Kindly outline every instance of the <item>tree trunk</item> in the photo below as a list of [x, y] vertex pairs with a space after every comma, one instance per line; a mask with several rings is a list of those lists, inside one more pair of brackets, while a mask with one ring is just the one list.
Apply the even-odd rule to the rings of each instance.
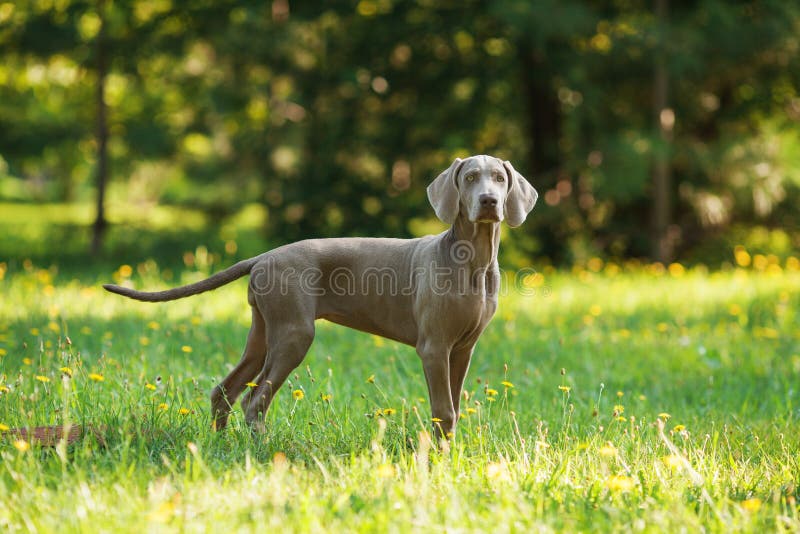
[[108, 177], [108, 157], [107, 144], [108, 140], [107, 107], [105, 99], [105, 87], [107, 71], [106, 38], [105, 0], [98, 0], [97, 6], [101, 24], [96, 40], [96, 69], [97, 73], [96, 90], [96, 131], [97, 155], [96, 182], [96, 217], [93, 225], [91, 247], [91, 253], [96, 256], [101, 252], [107, 225], [104, 202]]
[[669, 108], [668, 95], [669, 77], [666, 60], [666, 31], [668, 11], [668, 0], [655, 0], [655, 6], [657, 41], [655, 57], [654, 84], [654, 96], [653, 101], [658, 141], [654, 151], [653, 174], [653, 225], [652, 254], [655, 259], [664, 263], [672, 261], [674, 254], [674, 238], [670, 235], [671, 211], [671, 174], [670, 159], [672, 136], [675, 118], [673, 110]]

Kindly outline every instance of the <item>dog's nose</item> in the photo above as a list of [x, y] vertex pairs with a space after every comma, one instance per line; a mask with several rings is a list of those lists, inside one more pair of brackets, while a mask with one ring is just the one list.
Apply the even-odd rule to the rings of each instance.
[[496, 197], [490, 194], [481, 194], [479, 197], [480, 206], [486, 208], [491, 207], [496, 207], [498, 202]]

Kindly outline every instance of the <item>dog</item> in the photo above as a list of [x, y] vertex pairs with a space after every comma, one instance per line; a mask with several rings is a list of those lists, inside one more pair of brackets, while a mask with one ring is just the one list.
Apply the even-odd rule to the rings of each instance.
[[507, 161], [484, 155], [455, 160], [427, 188], [427, 196], [438, 218], [451, 227], [442, 233], [414, 239], [371, 238], [343, 238], [311, 239], [288, 244], [243, 261], [200, 282], [159, 292], [144, 292], [114, 285], [104, 285], [105, 290], [142, 301], [155, 302], [174, 300], [212, 290], [249, 274], [248, 300], [253, 318], [243, 355], [237, 366], [211, 391], [211, 406], [214, 429], [225, 428], [233, 404], [251, 381], [257, 384], [241, 399], [246, 421], [256, 431], [265, 431], [265, 415], [274, 396], [291, 372], [302, 363], [315, 335], [315, 320], [322, 319], [414, 346], [420, 358], [427, 383], [435, 435], [444, 439], [454, 435], [460, 404], [461, 392], [476, 342], [496, 312], [500, 277], [497, 259], [501, 221], [515, 228], [523, 223], [539, 198], [535, 188]]

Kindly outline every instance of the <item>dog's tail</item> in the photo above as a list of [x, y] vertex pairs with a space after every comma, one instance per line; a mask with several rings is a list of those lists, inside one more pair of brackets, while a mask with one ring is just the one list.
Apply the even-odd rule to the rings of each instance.
[[253, 267], [261, 257], [257, 256], [240, 262], [201, 281], [172, 289], [154, 292], [143, 292], [111, 284], [102, 285], [107, 291], [128, 297], [137, 300], [149, 302], [158, 302], [174, 300], [194, 295], [218, 288], [250, 273]]

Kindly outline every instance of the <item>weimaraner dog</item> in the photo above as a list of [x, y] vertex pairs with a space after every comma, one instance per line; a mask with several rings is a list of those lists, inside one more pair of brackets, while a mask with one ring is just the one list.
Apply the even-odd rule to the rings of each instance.
[[232, 405], [250, 382], [256, 383], [241, 400], [247, 423], [256, 430], [264, 430], [265, 414], [275, 394], [291, 372], [301, 364], [315, 336], [315, 319], [322, 319], [415, 346], [420, 357], [428, 387], [435, 432], [440, 437], [450, 437], [455, 430], [462, 388], [475, 344], [497, 309], [500, 276], [497, 259], [501, 220], [513, 228], [522, 224], [537, 201], [537, 191], [507, 162], [484, 154], [456, 160], [427, 187], [428, 198], [439, 219], [452, 226], [442, 234], [413, 239], [368, 238], [311, 239], [289, 244], [243, 261], [200, 282], [159, 292], [142, 292], [114, 285], [103, 285], [106, 290], [142, 301], [156, 302], [173, 300], [208, 291], [249, 274], [248, 302], [252, 311], [252, 323], [241, 361], [211, 393], [211, 405], [215, 429], [225, 428]]

